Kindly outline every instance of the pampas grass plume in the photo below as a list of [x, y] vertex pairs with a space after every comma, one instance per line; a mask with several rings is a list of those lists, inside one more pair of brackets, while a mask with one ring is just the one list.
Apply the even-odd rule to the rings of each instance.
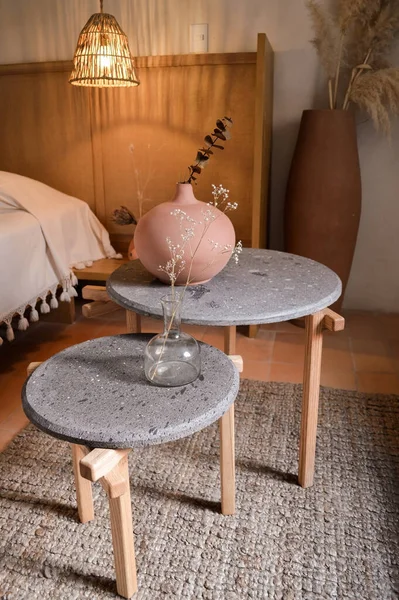
[[328, 76], [328, 84], [330, 108], [338, 108], [339, 87], [346, 75], [347, 86], [341, 107], [346, 111], [352, 102], [365, 110], [371, 117], [376, 127], [390, 135], [391, 117], [399, 115], [399, 69], [391, 66], [388, 59], [394, 44], [399, 38], [399, 0], [336, 0], [332, 10], [327, 10], [320, 0], [307, 0], [306, 4], [310, 15], [315, 33], [314, 44]]

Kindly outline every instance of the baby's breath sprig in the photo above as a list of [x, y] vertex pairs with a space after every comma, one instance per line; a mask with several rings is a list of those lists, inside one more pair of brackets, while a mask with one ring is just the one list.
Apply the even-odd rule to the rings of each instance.
[[232, 253], [232, 257], [236, 264], [239, 262], [239, 256], [241, 253], [243, 249], [241, 239], [236, 245]]
[[212, 184], [212, 190], [213, 201], [211, 201], [207, 204], [213, 206], [217, 208], [223, 212], [227, 212], [231, 210], [236, 210], [238, 206], [237, 202], [232, 203], [228, 202], [229, 194], [229, 190], [225, 188], [220, 184], [219, 186]]
[[167, 237], [166, 240], [170, 253], [171, 258], [167, 262], [164, 266], [160, 265], [159, 269], [168, 275], [171, 285], [175, 284], [177, 278], [184, 269], [186, 263], [184, 259], [184, 248], [182, 248], [180, 244], [175, 245], [169, 237]]
[[[188, 274], [180, 298], [183, 299], [187, 286], [191, 284], [191, 274], [194, 258], [201, 244], [204, 240], [212, 223], [216, 221], [220, 214], [218, 210], [223, 213], [237, 209], [238, 203], [229, 201], [229, 190], [220, 185], [212, 185], [212, 194], [213, 198], [202, 210], [202, 219], [198, 222], [180, 208], [173, 209], [170, 214], [179, 221], [180, 239], [178, 244], [173, 243], [169, 237], [165, 239], [171, 256], [166, 265], [159, 265], [159, 270], [167, 274], [172, 288], [173, 288], [179, 276], [188, 264]], [[211, 246], [211, 251], [215, 251], [212, 256], [212, 260], [204, 266], [203, 270], [209, 268], [217, 259], [219, 255], [230, 253], [236, 264], [239, 259], [239, 255], [242, 251], [242, 242], [238, 242], [235, 247], [229, 244], [223, 244], [208, 238], [208, 242]], [[197, 243], [193, 246], [192, 241], [199, 226], [203, 227]], [[186, 251], [190, 254], [186, 259]]]

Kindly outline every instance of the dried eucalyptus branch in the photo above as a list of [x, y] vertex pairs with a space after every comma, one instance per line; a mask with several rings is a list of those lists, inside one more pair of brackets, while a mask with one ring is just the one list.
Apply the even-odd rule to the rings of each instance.
[[214, 148], [222, 150], [225, 148], [220, 143], [220, 141], [225, 141], [231, 138], [230, 128], [232, 127], [233, 123], [232, 119], [228, 117], [225, 117], [216, 121], [216, 127], [211, 134], [205, 136], [204, 141], [204, 146], [198, 150], [196, 159], [194, 163], [188, 167], [189, 171], [189, 177], [184, 181], [179, 183], [188, 183], [195, 182], [197, 178], [196, 175], [201, 174], [202, 170], [206, 165], [210, 157], [213, 153]]

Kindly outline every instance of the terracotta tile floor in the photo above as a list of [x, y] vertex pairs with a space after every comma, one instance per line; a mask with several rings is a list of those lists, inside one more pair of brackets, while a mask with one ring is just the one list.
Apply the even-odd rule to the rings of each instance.
[[[347, 329], [336, 334], [326, 333], [324, 337], [323, 360], [321, 381], [322, 385], [351, 390], [399, 394], [399, 314], [391, 315], [350, 311], [345, 313]], [[35, 323], [25, 332], [18, 332], [14, 343], [5, 342], [0, 348], [0, 451], [28, 422], [21, 409], [20, 392], [25, 379], [26, 367], [30, 362], [44, 360], [64, 348], [88, 339], [125, 331], [125, 312], [120, 310], [97, 319], [88, 320], [81, 317], [78, 305], [76, 322], [72, 325], [44, 322]], [[237, 350], [244, 358], [244, 377], [266, 381], [302, 382], [304, 347], [304, 331], [288, 322], [260, 327], [256, 339], [248, 339], [239, 328], [237, 339]], [[223, 329], [188, 326], [184, 328], [196, 337], [223, 349]], [[145, 318], [143, 322], [143, 331], [161, 331], [161, 322]]]

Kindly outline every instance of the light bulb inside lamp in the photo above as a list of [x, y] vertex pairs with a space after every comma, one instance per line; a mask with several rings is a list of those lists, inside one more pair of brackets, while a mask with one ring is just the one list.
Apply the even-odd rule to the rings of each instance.
[[99, 62], [101, 69], [109, 69], [111, 65], [111, 57], [105, 52], [107, 52], [107, 48], [106, 46], [102, 46], [100, 51]]

